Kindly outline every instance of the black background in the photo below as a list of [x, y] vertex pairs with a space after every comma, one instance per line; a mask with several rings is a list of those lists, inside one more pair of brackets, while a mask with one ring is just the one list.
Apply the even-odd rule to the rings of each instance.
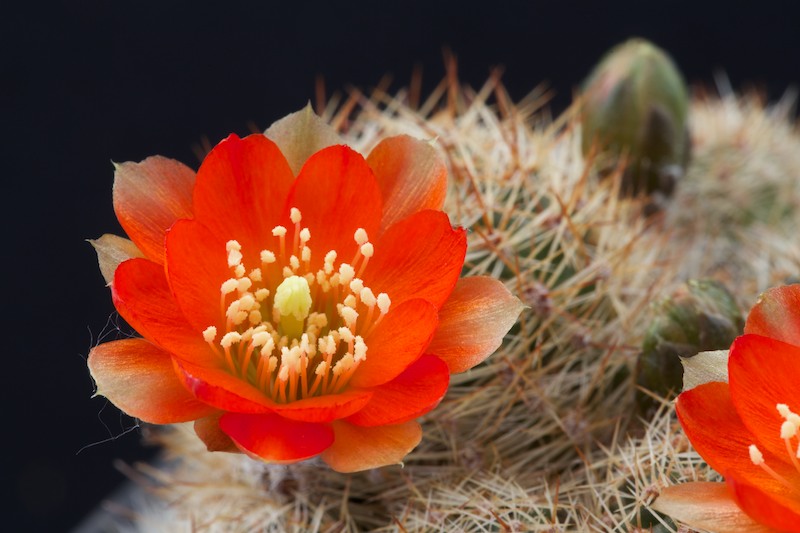
[[762, 87], [773, 100], [800, 77], [800, 18], [794, 2], [731, 3], [667, 1], [658, 2], [586, 3], [526, 1], [458, 2], [294, 2], [216, 2], [213, 7], [185, 1], [140, 2], [78, 1], [51, 2], [1, 14], [0, 23], [0, 100], [2, 108], [2, 197], [4, 329], [2, 472], [4, 519], [10, 531], [68, 531], [124, 478], [111, 465], [116, 457], [132, 462], [153, 453], [142, 448], [136, 424], [102, 399], [90, 399], [94, 387], [84, 364], [89, 348], [104, 335], [114, 339], [116, 318], [92, 249], [83, 239], [121, 232], [111, 206], [112, 161], [138, 160], [157, 153], [198, 166], [193, 149], [205, 136], [214, 143], [230, 133], [248, 134], [252, 123], [262, 128], [314, 98], [315, 78], [322, 75], [329, 91], [342, 91], [351, 85], [368, 91], [386, 74], [392, 75], [395, 89], [407, 83], [415, 66], [423, 69], [424, 88], [430, 90], [444, 75], [442, 51], [447, 46], [458, 56], [460, 79], [477, 88], [495, 66], [505, 66], [503, 80], [516, 101], [543, 81], [555, 89], [554, 112], [569, 104], [573, 90], [603, 51], [633, 35], [645, 36], [670, 51], [691, 84], [713, 86], [714, 72], [725, 72], [735, 88]]

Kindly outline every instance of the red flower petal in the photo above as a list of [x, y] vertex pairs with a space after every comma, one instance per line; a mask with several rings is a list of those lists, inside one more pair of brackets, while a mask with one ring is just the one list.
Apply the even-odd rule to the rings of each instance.
[[418, 211], [428, 209], [441, 210], [445, 199], [447, 184], [447, 171], [444, 163], [434, 148], [427, 142], [404, 135], [383, 139], [368, 156], [367, 161], [375, 174], [383, 200], [383, 217], [381, 223], [383, 229]]
[[233, 134], [218, 144], [206, 157], [198, 171], [197, 182], [194, 192], [194, 210], [196, 219], [206, 225], [217, 238], [224, 243], [232, 239], [238, 240], [242, 246], [245, 257], [256, 257], [271, 234], [272, 228], [279, 223], [283, 204], [294, 178], [286, 160], [275, 143], [261, 134], [254, 134], [241, 139]]
[[733, 475], [743, 482], [770, 491], [784, 490], [781, 485], [751, 461], [748, 448], [752, 444], [759, 446], [767, 464], [780, 474], [800, 485], [800, 476], [787, 461], [785, 449], [778, 457], [762, 447], [756, 437], [742, 422], [731, 401], [728, 383], [710, 382], [696, 387], [679, 395], [676, 404], [677, 414], [686, 434], [695, 449], [710, 466], [725, 476]]
[[285, 404], [279, 404], [275, 406], [274, 411], [284, 417], [293, 420], [322, 423], [344, 418], [362, 409], [370, 400], [373, 395], [372, 391], [359, 391], [353, 390], [337, 394], [308, 398]]
[[194, 429], [196, 434], [204, 443], [208, 451], [218, 451], [234, 453], [240, 453], [239, 449], [229, 436], [220, 429], [219, 424], [219, 420], [225, 412], [217, 412], [213, 414], [199, 419], [194, 422]]
[[763, 293], [748, 315], [744, 329], [745, 333], [765, 336], [791, 344], [800, 345], [800, 285], [791, 285], [772, 288]]
[[348, 418], [347, 422], [360, 426], [373, 426], [397, 424], [415, 419], [433, 409], [443, 399], [449, 384], [449, 373], [447, 365], [437, 357], [429, 355], [423, 355], [395, 379], [374, 389], [374, 394], [370, 402], [362, 409]]
[[333, 423], [335, 434], [335, 442], [322, 454], [322, 458], [332, 469], [343, 473], [354, 472], [394, 464], [400, 464], [405, 456], [418, 445], [421, 439], [422, 434], [420, 425], [415, 420], [396, 425], [371, 427], [363, 427], [352, 425], [343, 421], [338, 421]]
[[174, 359], [175, 369], [187, 389], [193, 393], [200, 400], [221, 410], [243, 413], [264, 413], [272, 411], [276, 404], [259, 390], [246, 381], [220, 368], [204, 367]]
[[504, 336], [516, 321], [523, 307], [522, 303], [508, 291], [502, 283], [495, 279], [486, 277], [471, 277], [458, 280], [451, 295], [439, 311], [439, 325], [427, 351], [436, 355], [446, 362], [452, 373], [464, 372], [481, 362], [499, 347]]
[[126, 339], [102, 344], [91, 350], [88, 360], [89, 369], [97, 385], [97, 394], [104, 396], [125, 413], [150, 423], [163, 424], [188, 421], [206, 416], [214, 411], [213, 407], [198, 401], [184, 388], [174, 371], [170, 354], [142, 339]]
[[357, 247], [353, 237], [358, 228], [364, 228], [370, 238], [376, 237], [380, 222], [382, 202], [379, 189], [372, 172], [360, 154], [345, 146], [338, 145], [326, 148], [312, 155], [304, 165], [290, 193], [285, 206], [287, 216], [291, 207], [299, 208], [303, 217], [301, 226], [308, 227], [311, 235], [310, 247], [315, 251], [311, 262], [317, 268], [321, 266], [326, 253], [331, 250], [337, 250], [339, 261], [349, 262], [355, 254]]
[[464, 229], [453, 229], [445, 213], [427, 210], [419, 212], [389, 227], [375, 244], [375, 253], [364, 274], [364, 281], [375, 293], [386, 292], [394, 305], [413, 298], [420, 298], [430, 301], [438, 310], [451, 293], [461, 272], [466, 252], [466, 234]]
[[259, 414], [226, 413], [221, 418], [219, 424], [221, 429], [228, 434], [242, 451], [269, 462], [280, 463], [291, 463], [312, 457], [322, 452], [334, 442], [334, 433], [329, 425], [290, 420], [273, 413]]
[[192, 192], [195, 181], [195, 174], [193, 170], [179, 162], [159, 156], [154, 156], [146, 159], [140, 163], [127, 162], [116, 166], [113, 194], [114, 208], [121, 225], [127, 234], [140, 250], [150, 259], [160, 264], [164, 263], [164, 240], [165, 232], [177, 219], [192, 217]]
[[220, 304], [222, 283], [231, 277], [232, 273], [227, 264], [226, 242], [220, 240], [207, 228], [201, 223], [191, 220], [180, 220], [169, 230], [166, 241], [169, 286], [183, 315], [196, 331], [201, 332], [212, 325], [224, 332], [224, 310]]
[[112, 289], [112, 295], [115, 306], [123, 318], [140, 334], [169, 352], [178, 358], [201, 364], [210, 364], [217, 359], [199, 332], [187, 322], [177, 304], [168, 286], [163, 267], [149, 260], [143, 259], [131, 259], [120, 264], [116, 271]]
[[732, 477], [728, 477], [726, 481], [739, 507], [752, 518], [758, 522], [782, 532], [793, 533], [800, 533], [800, 499], [785, 488], [779, 493], [767, 493], [752, 486], [740, 482]]
[[758, 444], [779, 456], [786, 456], [785, 442], [780, 438], [780, 428], [785, 419], [777, 412], [776, 405], [781, 403], [786, 404], [796, 413], [800, 413], [800, 395], [797, 390], [800, 379], [800, 347], [756, 335], [744, 335], [735, 340], [731, 348], [728, 365], [730, 392], [733, 403], [745, 426], [754, 434], [758, 436]]
[[350, 381], [350, 385], [357, 388], [366, 388], [384, 384], [399, 375], [422, 355], [434, 334], [438, 322], [436, 309], [426, 300], [416, 299], [407, 301], [397, 306], [393, 304], [388, 313], [369, 336], [365, 340], [368, 347], [367, 358], [360, 365]]

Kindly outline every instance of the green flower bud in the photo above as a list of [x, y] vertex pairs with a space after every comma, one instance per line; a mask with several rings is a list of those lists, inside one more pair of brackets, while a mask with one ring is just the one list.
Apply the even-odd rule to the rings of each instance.
[[584, 154], [589, 154], [595, 146], [613, 156], [614, 161], [607, 161], [606, 172], [614, 167], [619, 156], [627, 157], [621, 192], [628, 195], [649, 194], [658, 191], [664, 195], [671, 194], [677, 181], [683, 174], [688, 163], [690, 148], [687, 118], [689, 100], [687, 87], [680, 73], [668, 55], [655, 45], [643, 39], [632, 39], [611, 50], [601, 61], [587, 79], [584, 86], [582, 114], [583, 130], [582, 146]]
[[661, 395], [680, 392], [682, 385], [682, 366], [679, 359], [693, 356], [702, 351], [727, 350], [735, 338], [742, 333], [744, 326], [743, 315], [730, 292], [719, 282], [712, 280], [690, 280], [676, 290], [674, 294], [654, 303], [652, 309], [654, 317], [646, 333], [638, 367], [638, 384]]

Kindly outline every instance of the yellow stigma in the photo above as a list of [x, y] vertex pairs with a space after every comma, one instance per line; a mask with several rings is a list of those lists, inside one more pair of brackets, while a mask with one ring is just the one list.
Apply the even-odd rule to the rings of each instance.
[[274, 298], [274, 307], [280, 315], [280, 322], [284, 334], [291, 338], [299, 338], [304, 330], [304, 320], [308, 317], [312, 303], [309, 282], [303, 277], [294, 275], [288, 277], [277, 287]]

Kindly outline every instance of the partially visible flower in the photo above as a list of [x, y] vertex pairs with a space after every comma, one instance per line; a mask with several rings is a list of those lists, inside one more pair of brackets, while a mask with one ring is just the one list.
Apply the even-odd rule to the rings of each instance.
[[291, 463], [319, 455], [336, 471], [351, 472], [400, 462], [422, 439], [416, 418], [437, 406], [447, 390], [450, 374], [467, 370], [490, 355], [516, 320], [522, 305], [497, 280], [481, 277], [459, 279], [466, 250], [465, 230], [453, 228], [441, 209], [446, 191], [446, 167], [429, 144], [406, 136], [389, 138], [378, 144], [366, 159], [343, 144], [335, 133], [307, 108], [276, 123], [263, 135], [231, 136], [212, 149], [196, 173], [178, 162], [159, 157], [117, 166], [114, 187], [114, 211], [131, 240], [106, 235], [94, 243], [118, 313], [144, 337], [100, 344], [90, 352], [89, 365], [99, 393], [130, 415], [155, 424], [193, 421], [196, 433], [212, 451], [241, 451], [268, 462]]
[[759, 531], [800, 532], [800, 389], [800, 284], [770, 289], [764, 293], [747, 318], [744, 335], [736, 339], [731, 347], [727, 364], [727, 382], [715, 381], [700, 384], [680, 394], [676, 407], [681, 424], [694, 447], [709, 465], [725, 477], [725, 484], [691, 483], [670, 487], [656, 500], [654, 508], [696, 527], [722, 532]]

